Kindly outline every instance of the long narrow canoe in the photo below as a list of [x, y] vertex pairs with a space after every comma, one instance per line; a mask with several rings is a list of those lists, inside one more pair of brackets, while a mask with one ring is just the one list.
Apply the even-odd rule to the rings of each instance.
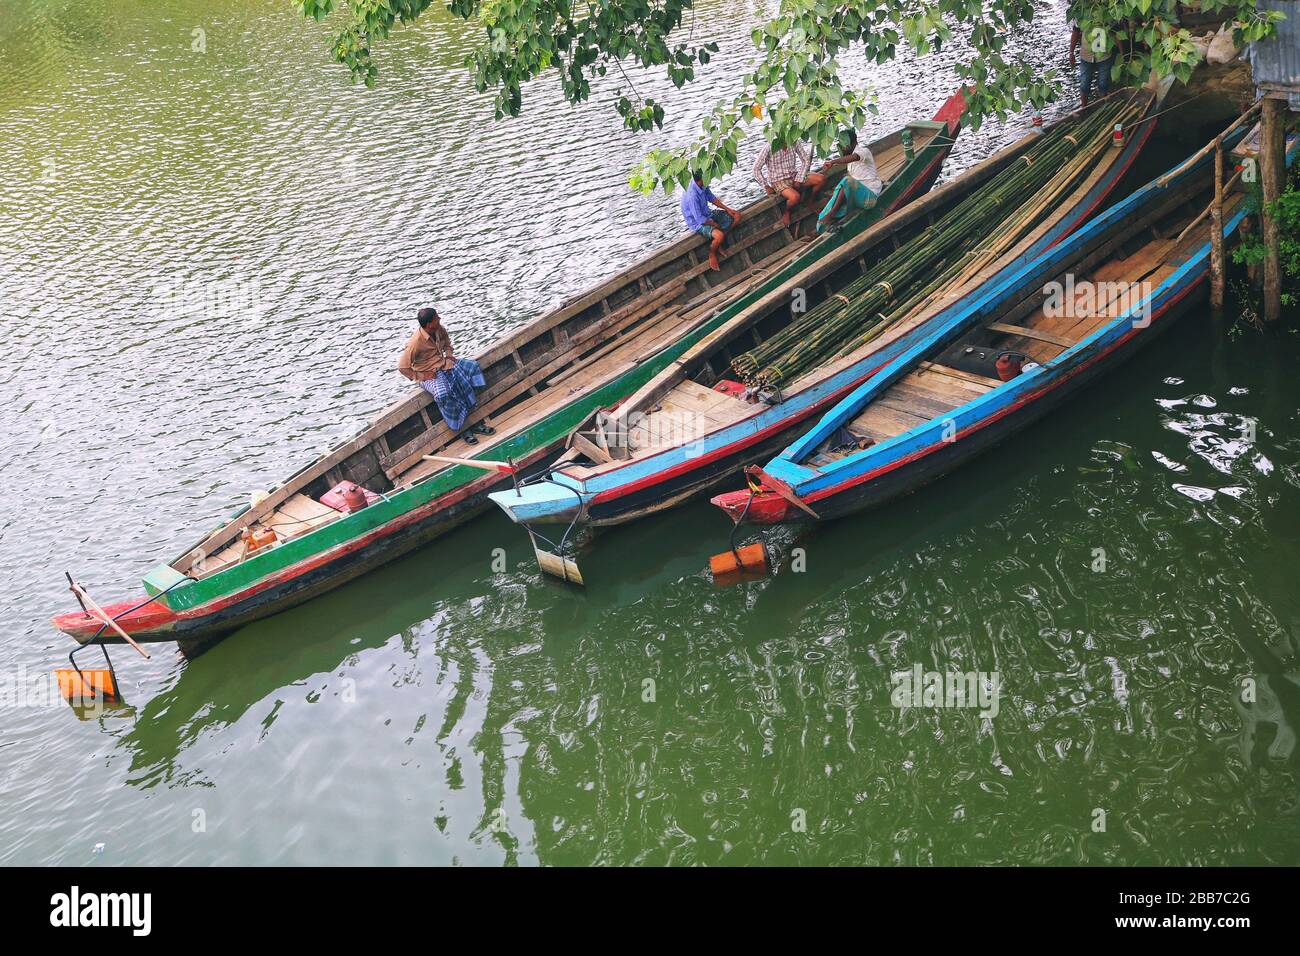
[[[929, 228], [944, 212], [961, 212], [960, 204], [1015, 162], [1032, 162], [1041, 134], [1029, 134], [906, 209], [882, 221], [759, 298], [620, 403], [612, 414], [602, 410], [575, 432], [571, 446], [543, 480], [490, 496], [517, 523], [535, 527], [555, 522], [598, 527], [631, 521], [676, 505], [774, 453], [844, 395], [906, 349], [910, 340], [934, 317], [984, 284], [1060, 241], [1106, 201], [1150, 138], [1155, 122], [1149, 115], [1158, 98], [1152, 91], [1123, 91], [1112, 94], [1111, 106], [1134, 118], [1122, 149], [1105, 142], [1073, 156], [1036, 205], [1033, 229], [1010, 237], [988, 255], [985, 266], [933, 294], [903, 316], [891, 330], [846, 355], [821, 364], [769, 396], [741, 395], [727, 373], [735, 357], [784, 329], [795, 318], [794, 302], [805, 296], [808, 310], [838, 294], [906, 241]], [[1067, 140], [1090, 116], [1081, 110], [1052, 126]]]
[[[802, 437], [758, 471], [760, 490], [730, 492], [712, 500], [734, 518], [765, 524], [810, 518], [831, 519], [893, 499], [952, 469], [1055, 409], [1091, 380], [1123, 361], [1197, 302], [1207, 276], [1211, 227], [1205, 212], [1214, 195], [1212, 155], [1205, 155], [1152, 181], [1047, 254], [1031, 262], [950, 315], [926, 337], [847, 396]], [[1007, 352], [1028, 356], [1034, 365], [1006, 380], [978, 371], [979, 355], [994, 357]], [[1247, 197], [1239, 192], [1227, 195], [1224, 206], [1225, 233], [1230, 236], [1247, 213]], [[1288, 152], [1288, 163], [1297, 153], [1294, 140]]]
[[[655, 252], [640, 263], [491, 345], [476, 357], [488, 381], [471, 421], [490, 415], [498, 434], [471, 447], [448, 432], [426, 392], [418, 390], [388, 409], [359, 434], [301, 470], [144, 579], [144, 596], [104, 607], [136, 641], [206, 640], [319, 595], [433, 540], [488, 507], [486, 494], [509, 480], [500, 473], [428, 460], [425, 455], [512, 461], [522, 471], [554, 458], [572, 429], [595, 410], [639, 388], [744, 307], [930, 189], [959, 132], [965, 98], [957, 92], [927, 121], [914, 121], [871, 144], [886, 186], [878, 209], [852, 217], [838, 233], [801, 243], [781, 223], [782, 202], [768, 197], [744, 209], [720, 272], [708, 270], [705, 239], [691, 233]], [[321, 496], [346, 479], [379, 496], [369, 507], [348, 514], [321, 503]], [[120, 640], [86, 613], [74, 612], [54, 617], [53, 624], [80, 642]], [[250, 551], [243, 533], [274, 531], [276, 543]]]

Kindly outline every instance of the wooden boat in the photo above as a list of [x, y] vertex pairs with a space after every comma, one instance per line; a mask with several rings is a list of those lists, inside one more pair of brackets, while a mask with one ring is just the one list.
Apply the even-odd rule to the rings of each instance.
[[[597, 412], [570, 438], [570, 447], [542, 480], [490, 496], [513, 519], [541, 537], [545, 523], [597, 526], [628, 522], [673, 506], [725, 480], [743, 466], [773, 454], [846, 393], [905, 350], [910, 340], [930, 319], [986, 281], [1041, 253], [1073, 230], [1106, 201], [1151, 135], [1154, 119], [1136, 122], [1121, 150], [1105, 145], [1102, 155], [1082, 157], [1095, 165], [1074, 174], [1072, 190], [1046, 209], [1038, 226], [979, 272], [927, 300], [889, 332], [847, 356], [821, 366], [783, 387], [775, 402], [743, 400], [725, 380], [734, 357], [786, 327], [792, 320], [792, 300], [806, 293], [808, 309], [836, 295], [904, 241], [927, 228], [1009, 166], [1025, 158], [1042, 134], [1034, 131], [907, 208], [882, 221], [755, 300], [610, 411]], [[1155, 93], [1143, 90], [1112, 94], [1131, 100], [1137, 117], [1148, 116], [1158, 100]], [[1083, 122], [1084, 110], [1061, 119], [1053, 128], [1068, 132]]]
[[[205, 640], [303, 602], [429, 542], [487, 507], [486, 493], [511, 479], [499, 472], [429, 460], [426, 455], [511, 461], [522, 472], [555, 456], [571, 430], [597, 408], [635, 390], [741, 309], [824, 255], [849, 242], [878, 219], [929, 191], [959, 131], [964, 98], [957, 92], [927, 121], [915, 121], [872, 143], [886, 187], [879, 208], [853, 217], [839, 233], [801, 243], [781, 223], [781, 201], [767, 197], [743, 209], [720, 273], [708, 269], [705, 241], [693, 232], [660, 249], [636, 265], [499, 340], [476, 356], [488, 382], [470, 422], [490, 415], [497, 434], [472, 447], [450, 434], [426, 392], [417, 390], [382, 413], [359, 434], [302, 469], [144, 579], [145, 595], [103, 608], [135, 641]], [[79, 641], [121, 641], [87, 613], [75, 612], [54, 617], [53, 624]], [[376, 495], [371, 505], [348, 514], [320, 502], [321, 496], [346, 479]], [[245, 542], [245, 532], [274, 537], [274, 544], [252, 550]]]
[[[759, 488], [718, 495], [712, 501], [734, 518], [764, 524], [814, 517], [825, 520], [880, 504], [946, 472], [1040, 418], [1156, 336], [1198, 300], [1208, 273], [1210, 230], [1207, 205], [1214, 198], [1213, 155], [1201, 154], [1147, 185], [1054, 248], [950, 313], [928, 335], [856, 388], [807, 433], [752, 475]], [[995, 356], [1009, 351], [1023, 354], [1035, 363], [1008, 380], [975, 371], [982, 355]], [[1229, 193], [1224, 202], [1225, 234], [1231, 235], [1247, 213], [1245, 195]], [[1297, 146], [1291, 142], [1287, 161], [1293, 160]]]

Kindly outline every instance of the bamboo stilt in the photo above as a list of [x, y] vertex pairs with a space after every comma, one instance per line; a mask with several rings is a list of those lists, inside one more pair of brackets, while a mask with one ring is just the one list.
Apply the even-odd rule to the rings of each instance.
[[1275, 321], [1280, 317], [1281, 303], [1281, 276], [1279, 255], [1280, 237], [1277, 219], [1269, 213], [1269, 207], [1280, 195], [1285, 170], [1284, 139], [1282, 128], [1282, 117], [1285, 106], [1282, 100], [1267, 98], [1263, 103], [1260, 157], [1263, 194], [1263, 207], [1261, 211], [1262, 237], [1265, 249], [1263, 270], [1264, 319], [1267, 323]]
[[1211, 307], [1216, 314], [1220, 314], [1224, 308], [1225, 280], [1223, 213], [1224, 183], [1224, 155], [1222, 137], [1217, 137], [1214, 143], [1214, 170], [1215, 182], [1214, 197], [1211, 209], [1211, 253], [1210, 258], [1211, 280]]

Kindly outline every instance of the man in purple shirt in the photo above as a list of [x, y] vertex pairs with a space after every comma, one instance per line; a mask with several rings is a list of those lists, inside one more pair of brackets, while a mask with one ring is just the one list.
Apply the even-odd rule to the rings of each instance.
[[[739, 224], [742, 218], [740, 212], [728, 206], [703, 184], [702, 172], [694, 171], [692, 180], [681, 201], [680, 209], [688, 227], [710, 240], [709, 263], [712, 270], [720, 270], [719, 258], [721, 247], [729, 231]], [[717, 212], [710, 211], [709, 204], [719, 207]]]

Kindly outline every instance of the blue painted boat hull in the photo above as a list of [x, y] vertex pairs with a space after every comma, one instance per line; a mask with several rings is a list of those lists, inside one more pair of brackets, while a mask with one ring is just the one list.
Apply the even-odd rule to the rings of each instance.
[[[1205, 274], [1189, 287], [1185, 297], [1161, 316], [1153, 316], [1152, 327], [1116, 346], [1114, 352], [1080, 370], [1077, 374], [1060, 380], [1049, 391], [958, 441], [940, 444], [929, 455], [826, 498], [817, 499], [812, 504], [820, 520], [832, 520], [887, 503], [938, 479], [1041, 420], [1063, 405], [1076, 394], [1120, 364], [1204, 300]], [[801, 512], [797, 518], [808, 517]]]
[[[814, 510], [819, 520], [831, 519], [882, 504], [944, 474], [1050, 413], [1098, 376], [1123, 361], [1201, 299], [1208, 275], [1210, 246], [1208, 239], [1192, 246], [1176, 245], [1147, 265], [1151, 272], [1164, 265], [1172, 270], [1123, 314], [1106, 320], [1054, 358], [953, 409], [868, 448], [829, 462], [815, 454], [823, 442], [891, 389], [894, 384], [955, 341], [1046, 291], [1044, 283], [1081, 270], [1086, 274], [1106, 262], [1129, 262], [1120, 252], [1125, 241], [1171, 211], [1186, 210], [1188, 221], [1203, 207], [1212, 186], [1209, 156], [1157, 178], [1063, 243], [960, 310], [913, 349], [854, 390], [805, 435], [762, 469], [768, 490], [751, 500], [745, 491], [717, 497], [713, 502], [737, 518], [741, 504], [747, 504], [746, 517], [764, 524], [807, 517], [787, 502], [791, 494]], [[1225, 222], [1225, 235], [1230, 236], [1248, 212], [1245, 201], [1237, 200]], [[1295, 161], [1297, 141], [1288, 146], [1288, 163]], [[1102, 280], [1125, 282], [1121, 275]]]
[[[701, 437], [693, 447], [672, 448], [584, 481], [559, 469], [549, 481], [525, 489], [522, 496], [502, 491], [491, 498], [517, 524], [576, 523], [599, 527], [629, 522], [671, 508], [693, 497], [706, 494], [748, 465], [760, 462], [781, 449], [850, 392], [921, 339], [926, 330], [960, 307], [960, 302], [929, 319], [926, 323], [844, 369], [786, 395], [783, 403]], [[1148, 142], [1157, 122], [1149, 119], [1138, 126], [1106, 174], [1056, 212], [1056, 221], [1024, 252], [989, 279], [986, 285], [1001, 281], [1065, 239], [1109, 199]], [[962, 301], [978, 295], [978, 290], [970, 292]]]

